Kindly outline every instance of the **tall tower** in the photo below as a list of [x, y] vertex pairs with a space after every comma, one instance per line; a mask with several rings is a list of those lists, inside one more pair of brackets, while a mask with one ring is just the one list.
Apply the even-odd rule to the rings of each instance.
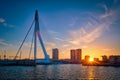
[[70, 51], [71, 55], [71, 60], [74, 60], [81, 61], [82, 57], [82, 49], [74, 49]]
[[54, 60], [58, 60], [59, 58], [59, 52], [57, 48], [53, 49], [52, 50], [52, 59]]
[[82, 49], [77, 49], [76, 52], [76, 60], [81, 60], [82, 56]]
[[74, 50], [69, 51], [71, 52], [71, 60], [75, 60], [76, 58], [75, 57], [76, 51]]
[[[38, 11], [36, 9], [35, 14], [34, 21], [35, 25], [34, 30], [34, 37], [33, 35], [34, 39], [33, 37], [34, 43], [34, 59], [35, 63], [50, 63], [50, 59], [48, 54], [47, 53], [45, 48], [44, 45], [40, 32], [39, 25], [38, 15]], [[38, 59], [36, 58], [37, 50], [37, 38], [38, 38], [43, 51], [45, 59], [44, 60], [42, 59]], [[17, 56], [19, 53], [28, 35], [32, 27], [33, 23], [32, 24], [27, 33], [25, 37], [18, 50], [16, 56], [15, 54], [14, 61], [17, 57]]]
[[[41, 62], [49, 62], [50, 61], [49, 56], [47, 53], [45, 48], [44, 45], [40, 32], [39, 25], [38, 15], [38, 11], [36, 9], [35, 16], [35, 22], [34, 35], [34, 59], [36, 63], [36, 59], [37, 47], [37, 36], [38, 38], [43, 51], [45, 58], [45, 60]], [[38, 62], [40, 62], [39, 60]]]

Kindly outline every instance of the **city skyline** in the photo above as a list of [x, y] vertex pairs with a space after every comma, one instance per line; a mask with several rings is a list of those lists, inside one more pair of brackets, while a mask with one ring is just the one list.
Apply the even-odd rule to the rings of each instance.
[[[33, 1], [35, 0], [27, 1], [18, 1], [16, 0], [10, 1], [4, 0], [6, 1], [0, 1], [0, 11], [1, 9], [0, 18], [0, 56], [5, 49], [8, 56], [15, 56], [16, 53], [22, 41], [34, 18], [34, 13], [37, 8], [39, 12], [40, 30], [48, 53], [52, 58], [52, 48], [57, 48], [60, 50], [59, 54], [59, 58], [61, 59], [70, 58], [70, 49], [74, 49], [78, 48], [82, 49], [82, 57], [83, 59], [85, 55], [89, 55], [92, 57], [96, 57], [100, 58], [101, 55], [120, 55], [120, 38], [119, 33], [120, 35], [120, 29], [119, 24], [120, 26], [119, 7], [120, 1], [118, 0], [105, 0], [107, 1], [96, 0], [92, 2], [88, 0], [83, 1], [77, 0], [76, 1], [72, 0], [67, 0], [63, 1], [59, 0], [58, 1], [54, 0], [50, 0], [42, 1], [44, 0], [39, 0]], [[33, 30], [32, 30], [22, 50], [22, 56], [25, 57], [29, 54], [26, 55], [29, 51], [31, 40], [33, 34]], [[39, 45], [38, 54], [37, 52], [38, 57], [43, 57], [43, 54], [39, 44], [38, 47]]]

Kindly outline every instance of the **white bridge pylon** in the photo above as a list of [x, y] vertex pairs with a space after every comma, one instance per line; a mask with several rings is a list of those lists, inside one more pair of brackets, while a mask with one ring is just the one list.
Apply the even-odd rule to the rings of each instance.
[[[39, 18], [38, 13], [38, 11], [36, 9], [35, 15], [35, 19], [34, 17], [35, 21], [34, 34], [34, 59], [36, 63], [49, 63], [50, 61], [49, 55], [48, 55], [43, 42], [40, 32], [39, 25], [39, 21], [38, 16]], [[43, 51], [45, 59], [44, 60], [42, 59], [38, 59], [36, 58], [37, 50], [37, 38], [38, 38]]]
[[[34, 22], [35, 22], [34, 33], [33, 39], [34, 41], [34, 59], [35, 63], [50, 63], [50, 59], [48, 54], [47, 53], [45, 48], [44, 45], [40, 32], [39, 25], [38, 15], [38, 11], [36, 9], [34, 21], [33, 22], [27, 33], [20, 46], [14, 58], [15, 61], [17, 57], [17, 56], [19, 53], [28, 35], [31, 29]], [[45, 59], [37, 59], [37, 55], [36, 57], [37, 51], [37, 38], [38, 38], [43, 51]], [[29, 53], [29, 57], [30, 59], [30, 55]], [[31, 52], [31, 51], [30, 50], [30, 52]]]

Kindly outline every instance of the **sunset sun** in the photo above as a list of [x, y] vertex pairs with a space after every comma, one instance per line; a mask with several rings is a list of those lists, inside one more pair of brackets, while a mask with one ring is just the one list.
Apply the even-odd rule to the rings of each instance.
[[94, 61], [93, 58], [90, 58], [89, 60], [90, 62]]

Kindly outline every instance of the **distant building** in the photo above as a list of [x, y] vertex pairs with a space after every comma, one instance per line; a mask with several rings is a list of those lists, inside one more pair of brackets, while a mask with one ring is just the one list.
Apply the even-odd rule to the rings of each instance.
[[4, 60], [6, 60], [6, 55], [4, 55]]
[[74, 50], [70, 50], [71, 56], [71, 60], [74, 60], [81, 61], [82, 57], [82, 49], [72, 49]]
[[108, 60], [106, 55], [103, 55], [102, 57], [102, 61], [105, 62], [109, 61]]
[[99, 58], [94, 58], [94, 61], [97, 62], [99, 61]]
[[54, 60], [58, 60], [59, 58], [59, 52], [57, 48], [53, 48], [55, 49], [52, 49], [52, 59]]
[[109, 58], [109, 62], [112, 63], [120, 63], [120, 55], [111, 55]]
[[70, 50], [71, 56], [71, 60], [75, 60], [76, 59], [75, 56], [76, 50]]
[[88, 55], [86, 55], [85, 58], [85, 62], [88, 62], [90, 60], [90, 56]]
[[76, 52], [76, 60], [81, 60], [82, 56], [82, 50], [81, 49], [77, 49]]

